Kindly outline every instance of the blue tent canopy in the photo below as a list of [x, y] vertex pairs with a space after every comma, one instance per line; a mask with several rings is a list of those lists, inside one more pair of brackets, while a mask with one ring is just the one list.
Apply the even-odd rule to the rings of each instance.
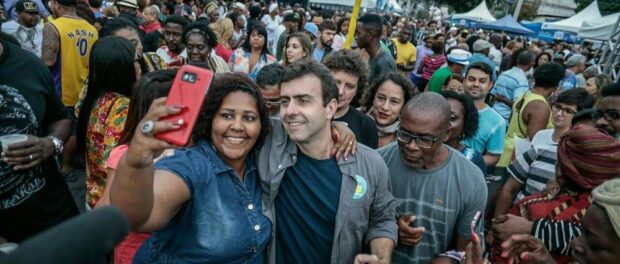
[[527, 28], [518, 23], [511, 15], [508, 15], [498, 20], [493, 22], [479, 23], [477, 28], [496, 30], [509, 32], [517, 34], [530, 35], [534, 33]]

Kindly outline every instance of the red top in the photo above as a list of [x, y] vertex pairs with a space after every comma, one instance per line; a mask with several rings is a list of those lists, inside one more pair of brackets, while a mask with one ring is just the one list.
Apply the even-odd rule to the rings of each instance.
[[430, 80], [434, 72], [442, 66], [446, 61], [446, 57], [443, 55], [434, 58], [430, 55], [425, 57], [424, 56], [423, 63], [424, 67], [422, 75], [422, 78], [426, 80]]
[[218, 43], [216, 47], [215, 48], [215, 53], [222, 58], [228, 63], [231, 56], [232, 56], [233, 50], [225, 47], [222, 45]]
[[159, 29], [161, 29], [161, 24], [157, 21], [156, 21], [149, 24], [144, 24], [140, 25], [140, 29], [144, 31], [144, 32], [148, 34]]

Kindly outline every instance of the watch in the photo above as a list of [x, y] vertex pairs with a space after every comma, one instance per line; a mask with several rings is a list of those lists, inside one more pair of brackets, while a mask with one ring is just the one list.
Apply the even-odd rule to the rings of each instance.
[[56, 137], [52, 136], [47, 136], [52, 142], [54, 146], [54, 154], [61, 154], [63, 151], [64, 144], [63, 141]]

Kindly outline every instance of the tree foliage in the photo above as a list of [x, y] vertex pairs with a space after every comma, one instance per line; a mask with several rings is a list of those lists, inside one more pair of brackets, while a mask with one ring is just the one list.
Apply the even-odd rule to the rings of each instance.
[[[437, 0], [439, 1], [435, 1], [440, 5], [445, 4], [453, 8], [456, 13], [463, 13], [469, 11], [474, 8], [481, 3], [480, 2], [479, 0], [468, 1], [458, 0]], [[490, 9], [493, 2], [493, 0], [486, 0], [487, 5]]]
[[[599, 9], [603, 16], [604, 15], [608, 15], [614, 13], [620, 12], [620, 1], [618, 0], [598, 0]], [[577, 0], [577, 7], [576, 12], [578, 12], [590, 5], [594, 0]]]

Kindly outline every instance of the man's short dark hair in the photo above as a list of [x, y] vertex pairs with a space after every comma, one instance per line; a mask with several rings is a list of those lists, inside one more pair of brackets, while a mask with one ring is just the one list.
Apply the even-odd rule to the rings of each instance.
[[381, 37], [383, 29], [383, 21], [382, 17], [376, 14], [366, 14], [364, 15], [358, 19], [358, 22], [361, 22], [363, 27], [368, 31], [372, 33], [373, 33], [374, 37], [378, 39]]
[[365, 89], [368, 81], [368, 69], [367, 64], [363, 61], [361, 57], [358, 53], [351, 50], [347, 50], [343, 49], [336, 52], [333, 52], [326, 56], [323, 62], [324, 65], [333, 72], [336, 71], [342, 71], [348, 74], [358, 77], [356, 98], [359, 98]]
[[620, 83], [618, 82], [616, 82], [614, 83], [602, 88], [601, 92], [601, 96], [603, 97], [612, 96], [620, 96]]
[[325, 30], [331, 30], [336, 31], [337, 27], [335, 22], [331, 20], [324, 20], [319, 24], [318, 29], [319, 27], [319, 31], [323, 32]]
[[519, 65], [523, 66], [533, 64], [536, 58], [536, 55], [532, 52], [528, 50], [524, 50], [518, 55], [517, 60], [517, 65]]
[[428, 26], [432, 25], [433, 24], [437, 25], [438, 22], [433, 20], [432, 20], [428, 22], [427, 25]]
[[164, 23], [164, 26], [169, 23], [177, 24], [182, 26], [183, 30], [184, 29], [189, 25], [190, 21], [184, 17], [177, 15], [172, 15], [167, 17]]
[[483, 62], [475, 62], [477, 63], [470, 64], [468, 68], [467, 69], [466, 76], [468, 75], [472, 68], [473, 69], [477, 69], [489, 75], [489, 78], [492, 78], [493, 74], [493, 70], [490, 66]]
[[264, 88], [268, 85], [270, 86], [279, 84], [284, 73], [284, 68], [281, 64], [277, 63], [272, 63], [261, 68], [258, 73], [256, 79], [257, 83], [260, 88]]
[[97, 8], [98, 9], [100, 8], [102, 4], [102, 0], [90, 0], [88, 1], [89, 5], [93, 8]]
[[323, 106], [325, 106], [333, 99], [338, 99], [339, 93], [336, 83], [329, 69], [323, 65], [312, 60], [311, 61], [305, 60], [300, 60], [291, 64], [286, 67], [279, 86], [280, 89], [282, 83], [291, 81], [309, 75], [313, 75], [319, 79], [321, 83]]
[[565, 75], [565, 71], [563, 66], [557, 63], [553, 62], [549, 62], [537, 68], [534, 73], [535, 86], [546, 88], [556, 88], [559, 84], [559, 82], [563, 79]]
[[575, 88], [563, 92], [559, 95], [556, 102], [559, 103], [563, 103], [569, 105], [575, 105], [577, 112], [587, 108], [591, 108], [594, 103], [594, 99], [585, 89], [581, 88]]

